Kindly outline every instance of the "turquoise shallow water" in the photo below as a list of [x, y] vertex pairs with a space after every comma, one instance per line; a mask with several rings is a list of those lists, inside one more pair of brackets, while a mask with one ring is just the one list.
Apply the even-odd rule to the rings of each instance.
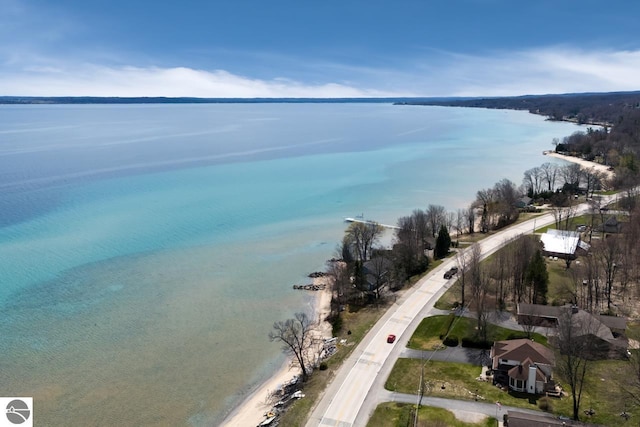
[[468, 205], [477, 191], [505, 177], [520, 183], [523, 171], [548, 160], [540, 154], [551, 147], [552, 138], [565, 136], [579, 128], [566, 123], [552, 123], [524, 112], [396, 106], [381, 104], [245, 104], [237, 105], [0, 106], [0, 325], [3, 329], [0, 394], [34, 396], [40, 425], [215, 425], [235, 403], [282, 362], [278, 346], [266, 340], [271, 324], [311, 305], [310, 296], [290, 290], [292, 284], [306, 282], [305, 274], [323, 268], [324, 261], [332, 256], [345, 228], [341, 218], [360, 214], [387, 224], [433, 202], [454, 210]]

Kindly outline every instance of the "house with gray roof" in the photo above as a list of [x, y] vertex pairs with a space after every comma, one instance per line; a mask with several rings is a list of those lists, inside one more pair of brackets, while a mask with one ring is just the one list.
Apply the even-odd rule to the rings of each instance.
[[595, 359], [622, 358], [627, 356], [628, 340], [625, 335], [626, 321], [624, 317], [600, 315], [590, 313], [575, 306], [548, 306], [544, 305], [519, 303], [517, 307], [517, 319], [519, 324], [533, 326], [541, 326], [555, 328], [563, 321], [571, 321], [572, 335], [584, 340], [588, 340], [591, 351], [590, 357]]

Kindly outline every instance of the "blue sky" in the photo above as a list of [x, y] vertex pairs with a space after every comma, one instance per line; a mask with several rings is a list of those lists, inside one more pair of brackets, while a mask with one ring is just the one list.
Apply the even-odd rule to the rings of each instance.
[[640, 90], [640, 1], [544, 0], [216, 0], [205, 1], [91, 0], [0, 0], [0, 95], [66, 96], [324, 97], [397, 96], [494, 96], [574, 92]]

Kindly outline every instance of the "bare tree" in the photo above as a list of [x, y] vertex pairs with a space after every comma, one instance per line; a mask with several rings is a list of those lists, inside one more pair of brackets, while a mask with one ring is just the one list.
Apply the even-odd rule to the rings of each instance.
[[583, 175], [585, 179], [586, 187], [586, 197], [593, 196], [594, 191], [601, 188], [601, 185], [605, 178], [604, 174], [598, 171], [593, 168], [583, 170]]
[[390, 277], [390, 260], [387, 251], [376, 251], [376, 254], [370, 260], [365, 263], [365, 278], [369, 287], [368, 291], [373, 293], [377, 301], [380, 298], [381, 292], [385, 286], [388, 286]]
[[353, 287], [350, 278], [350, 272], [345, 262], [341, 261], [334, 261], [336, 260], [327, 262], [327, 272], [331, 278], [332, 282], [332, 298], [335, 304], [332, 304], [332, 312], [334, 309], [334, 305], [336, 305], [335, 309], [337, 312], [331, 314], [334, 315], [339, 313], [341, 307], [347, 304], [347, 302], [351, 299]]
[[479, 339], [485, 343], [489, 342], [488, 341], [489, 323], [490, 311], [487, 306], [487, 297], [489, 289], [489, 278], [485, 269], [481, 269], [480, 276], [480, 286], [476, 287], [475, 292], [476, 309], [477, 329]]
[[524, 176], [523, 181], [524, 185], [527, 190], [527, 192], [534, 196], [540, 193], [542, 188], [543, 176], [543, 170], [539, 167], [535, 167], [524, 172]]
[[517, 201], [520, 196], [515, 184], [511, 181], [507, 179], [504, 179], [495, 184], [493, 192], [495, 200], [497, 215], [498, 217], [496, 225], [499, 228], [503, 227], [512, 223], [518, 218], [519, 213], [516, 205]]
[[609, 237], [598, 242], [594, 249], [594, 254], [600, 262], [602, 267], [602, 271], [604, 275], [605, 288], [605, 292], [607, 300], [607, 312], [611, 312], [612, 292], [615, 276], [621, 262], [622, 253], [621, 252], [621, 243], [617, 236], [609, 235]]
[[569, 227], [570, 220], [575, 214], [576, 210], [576, 206], [570, 198], [567, 201], [568, 205], [564, 206], [552, 206], [552, 213], [554, 217], [555, 227], [559, 230], [567, 230]]
[[458, 237], [463, 233], [465, 225], [465, 222], [466, 214], [464, 209], [458, 209], [456, 213], [456, 217], [455, 222], [456, 233]]
[[497, 301], [498, 305], [496, 309], [500, 309], [504, 308], [505, 302], [506, 285], [507, 285], [509, 274], [509, 256], [507, 250], [500, 250], [495, 255], [491, 263], [492, 275], [493, 278], [497, 284]]
[[468, 230], [469, 234], [474, 234], [475, 230], [475, 225], [476, 217], [475, 208], [473, 204], [467, 209], [466, 210], [466, 218]]
[[565, 165], [560, 168], [560, 172], [564, 181], [564, 188], [568, 188], [572, 194], [576, 194], [575, 193], [579, 187], [582, 175], [582, 170], [579, 164], [574, 163], [570, 163]]
[[518, 321], [521, 327], [527, 338], [531, 339], [534, 330], [536, 326], [536, 321], [539, 309], [536, 305], [531, 305], [531, 312], [525, 315], [519, 315]]
[[492, 219], [494, 214], [495, 206], [495, 194], [493, 189], [485, 189], [483, 190], [479, 190], [476, 197], [478, 205], [482, 207], [481, 221], [480, 226], [480, 231], [483, 233], [487, 233], [491, 229], [492, 225]]
[[416, 240], [416, 246], [423, 249], [427, 246], [428, 242], [431, 237], [429, 230], [429, 223], [427, 215], [425, 212], [419, 209], [415, 209], [410, 218], [411, 227], [411, 231], [414, 235], [414, 239]]
[[434, 237], [436, 236], [441, 226], [445, 224], [446, 218], [446, 211], [444, 206], [438, 205], [434, 205], [430, 204], [426, 211], [427, 222], [430, 228], [431, 236]]
[[597, 323], [589, 313], [578, 310], [575, 306], [564, 309], [558, 319], [558, 329], [557, 344], [559, 352], [556, 362], [556, 368], [562, 378], [566, 381], [570, 388], [573, 406], [573, 420], [579, 420], [579, 411], [582, 394], [593, 348], [593, 341], [591, 337], [597, 327]]
[[478, 243], [474, 243], [470, 248], [468, 266], [469, 283], [475, 307], [478, 336], [483, 341], [487, 341], [488, 312], [486, 309], [486, 297], [488, 290], [488, 278], [481, 263], [481, 248]]
[[547, 183], [547, 187], [548, 191], [553, 191], [555, 188], [557, 179], [558, 169], [557, 165], [548, 162], [541, 164], [540, 168], [543, 178], [543, 180]]
[[[602, 209], [604, 206], [601, 197], [597, 196], [592, 198], [588, 202], [589, 208], [589, 212], [591, 219], [589, 234], [589, 242], [591, 242], [592, 238], [593, 231], [596, 225], [595, 219], [599, 216], [600, 218], [600, 224], [603, 224], [604, 220], [604, 212]], [[602, 227], [603, 237], [604, 239], [604, 227]]]
[[445, 218], [445, 226], [446, 226], [449, 233], [450, 234], [452, 233], [454, 226], [456, 223], [456, 213], [454, 212], [447, 212]]
[[586, 256], [584, 265], [585, 267], [585, 278], [583, 279], [587, 288], [586, 293], [587, 307], [589, 311], [596, 311], [600, 310], [600, 304], [602, 299], [601, 292], [602, 294], [600, 281], [601, 273], [601, 264], [594, 255]]
[[354, 249], [356, 260], [362, 264], [369, 259], [373, 246], [378, 240], [382, 234], [383, 228], [380, 224], [371, 222], [362, 223], [360, 222], [352, 222], [347, 229], [345, 236], [349, 245]]
[[313, 340], [312, 331], [315, 325], [306, 313], [299, 312], [295, 314], [295, 318], [282, 321], [278, 321], [273, 324], [273, 330], [268, 334], [270, 341], [282, 343], [282, 350], [287, 354], [293, 356], [296, 363], [301, 369], [302, 377], [303, 382], [308, 378], [309, 372], [308, 361], [309, 363], [309, 353], [313, 346]]
[[393, 275], [396, 282], [405, 280], [412, 275], [421, 273], [428, 267], [428, 259], [425, 253], [425, 249], [429, 243], [429, 229], [424, 211], [419, 210], [415, 210], [411, 216], [406, 217], [402, 217], [397, 221], [398, 227], [395, 233], [396, 240], [393, 249], [393, 260], [394, 262]]
[[625, 189], [625, 198], [620, 202], [624, 207], [630, 211], [633, 211], [636, 207], [638, 199], [640, 195], [640, 187], [638, 187], [637, 182], [638, 178], [635, 178], [633, 184], [629, 186]]
[[513, 288], [513, 300], [514, 304], [520, 303], [527, 296], [526, 287], [526, 274], [529, 263], [536, 249], [536, 243], [529, 237], [521, 235], [508, 245], [507, 248], [510, 258], [509, 264], [511, 268], [511, 281]]

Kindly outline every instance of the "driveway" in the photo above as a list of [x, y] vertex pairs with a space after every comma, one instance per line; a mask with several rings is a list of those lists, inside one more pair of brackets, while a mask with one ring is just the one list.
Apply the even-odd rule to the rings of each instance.
[[489, 350], [483, 350], [479, 349], [467, 348], [460, 346], [455, 347], [446, 347], [440, 350], [434, 351], [415, 350], [406, 348], [401, 352], [400, 357], [407, 358], [442, 361], [447, 362], [466, 363], [478, 366], [486, 366], [490, 361], [489, 354]]

